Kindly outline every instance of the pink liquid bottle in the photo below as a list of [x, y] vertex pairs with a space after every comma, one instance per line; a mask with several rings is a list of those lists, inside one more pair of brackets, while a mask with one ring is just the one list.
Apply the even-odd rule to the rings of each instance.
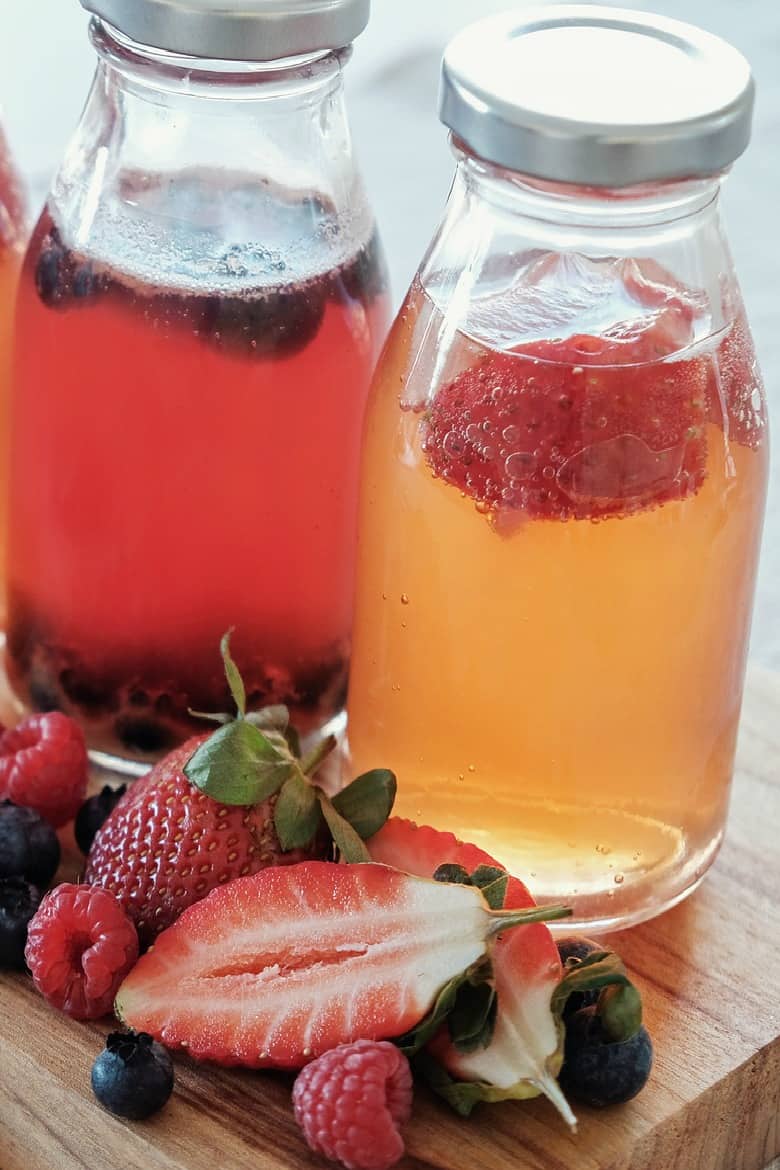
[[385, 266], [372, 215], [353, 158], [342, 84], [350, 43], [368, 22], [368, 0], [318, 0], [271, 7], [261, 0], [230, 7], [206, 0], [188, 8], [169, 0], [84, 0], [99, 61], [91, 93], [27, 252], [20, 292], [13, 394], [15, 419], [11, 476], [9, 673], [18, 695], [33, 709], [60, 708], [81, 721], [96, 758], [123, 770], [137, 770], [198, 728], [187, 710], [224, 710], [228, 701], [218, 655], [219, 636], [229, 627], [252, 707], [285, 702], [302, 731], [323, 726], [343, 708], [350, 644], [360, 429], [371, 371], [388, 322]]

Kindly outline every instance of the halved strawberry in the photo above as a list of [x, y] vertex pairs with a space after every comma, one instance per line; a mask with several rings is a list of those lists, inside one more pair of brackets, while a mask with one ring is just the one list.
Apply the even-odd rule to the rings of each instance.
[[[573, 1117], [555, 1081], [563, 1060], [561, 1029], [551, 1008], [551, 998], [563, 975], [558, 949], [546, 924], [537, 923], [518, 927], [499, 938], [492, 953], [497, 1010], [495, 1031], [490, 1046], [468, 1053], [459, 1052], [450, 1039], [446, 1023], [429, 1047], [439, 1064], [458, 1081], [479, 1082], [479, 1087], [469, 1085], [455, 1089], [456, 1096], [473, 1100], [523, 1099], [546, 1093], [571, 1125]], [[382, 829], [366, 843], [374, 860], [423, 876], [432, 875], [442, 865], [450, 863], [462, 866], [470, 874], [481, 865], [504, 868], [488, 854], [474, 845], [461, 842], [452, 834], [399, 818], [390, 818]], [[530, 893], [520, 880], [510, 875], [504, 901], [504, 908], [522, 908], [536, 905]]]
[[218, 889], [184, 913], [139, 962], [120, 988], [115, 1011], [128, 1026], [150, 1033], [170, 1048], [186, 1048], [194, 1058], [253, 1067], [298, 1068], [325, 1051], [360, 1038], [384, 1039], [409, 1031], [428, 1011], [442, 987], [486, 954], [494, 935], [537, 914], [557, 915], [555, 911], [491, 911], [477, 888], [420, 879], [377, 864], [338, 865], [326, 862], [307, 862], [292, 867], [271, 868]]

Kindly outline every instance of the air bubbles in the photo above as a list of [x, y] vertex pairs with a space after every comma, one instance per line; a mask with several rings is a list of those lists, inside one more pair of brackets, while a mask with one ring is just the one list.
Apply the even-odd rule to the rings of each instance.
[[405, 593], [401, 593], [400, 600], [402, 605], [408, 605], [410, 600], [408, 595]]
[[476, 772], [476, 768], [475, 764], [471, 763], [468, 765], [468, 769], [469, 773], [474, 773]]
[[528, 452], [516, 452], [507, 457], [504, 464], [504, 469], [507, 476], [510, 480], [522, 481], [530, 477], [536, 469], [537, 464], [537, 460], [534, 455]]
[[503, 428], [502, 432], [502, 436], [505, 441], [509, 443], [515, 443], [520, 439], [521, 435], [520, 429], [517, 425], [511, 424]]
[[625, 878], [623, 873], [615, 873], [613, 880], [616, 885], [620, 885], [624, 883]]
[[554, 478], [556, 473], [554, 468], [550, 465], [548, 465], [543, 468], [542, 475], [544, 479], [550, 480]]
[[596, 852], [604, 856], [608, 856], [612, 851], [611, 847], [604, 844], [598, 843], [595, 847]]

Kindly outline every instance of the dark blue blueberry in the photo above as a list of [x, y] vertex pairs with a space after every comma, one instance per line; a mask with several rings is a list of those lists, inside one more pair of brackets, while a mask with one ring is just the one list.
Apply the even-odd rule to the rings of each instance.
[[65, 294], [65, 287], [67, 283], [67, 255], [65, 249], [53, 232], [44, 240], [35, 271], [35, 282], [40, 299], [49, 307], [59, 304]]
[[59, 840], [53, 827], [34, 810], [16, 805], [6, 799], [0, 805], [0, 878], [21, 877], [42, 888], [47, 887], [59, 867], [61, 852]]
[[[569, 960], [576, 960], [581, 961], [591, 954], [597, 951], [602, 951], [606, 948], [600, 943], [582, 936], [569, 936], [556, 940], [561, 962], [565, 969]], [[563, 1017], [566, 1019], [583, 1008], [594, 1005], [598, 1000], [600, 993], [599, 989], [585, 992], [574, 992], [569, 996], [563, 1011]]]
[[22, 878], [14, 877], [0, 880], [0, 967], [4, 967], [25, 970], [24, 952], [27, 939], [28, 924], [40, 905], [42, 895], [38, 888]]
[[198, 332], [203, 340], [224, 350], [249, 357], [265, 358], [277, 356], [288, 356], [304, 349], [318, 333], [324, 314], [328, 289], [325, 278], [317, 278], [309, 282], [278, 289], [256, 296], [211, 296], [192, 303], [192, 312], [196, 315]]
[[652, 1067], [653, 1053], [652, 1045], [647, 1030], [643, 1026], [629, 1040], [611, 1043], [602, 1028], [594, 1005], [577, 1012], [566, 1021], [566, 1033], [564, 1062], [560, 1075], [561, 1088], [568, 1094], [587, 1105], [599, 1107], [626, 1102], [638, 1094], [647, 1082]]
[[111, 1113], [132, 1120], [141, 1120], [157, 1112], [166, 1104], [173, 1090], [174, 1076], [172, 1060], [167, 1050], [145, 1033], [116, 1033], [108, 1034], [105, 1048], [94, 1062], [91, 1077], [92, 1088], [98, 1101]]
[[76, 841], [83, 854], [88, 854], [95, 836], [127, 789], [125, 784], [115, 789], [105, 785], [99, 793], [89, 798], [81, 805], [74, 822], [74, 833]]

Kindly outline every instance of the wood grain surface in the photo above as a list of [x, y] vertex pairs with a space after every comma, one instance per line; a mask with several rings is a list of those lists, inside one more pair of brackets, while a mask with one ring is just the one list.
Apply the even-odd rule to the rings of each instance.
[[[780, 677], [753, 670], [748, 687], [730, 825], [725, 844], [708, 880], [692, 898], [656, 921], [613, 937], [645, 996], [647, 1022], [655, 1041], [656, 1063], [649, 1087], [630, 1105], [600, 1112], [579, 1109], [579, 1134], [571, 1136], [545, 1101], [483, 1107], [466, 1123], [423, 1092], [418, 1093], [401, 1170], [763, 1170], [780, 1152], [780, 1015], [777, 972], [780, 968], [780, 908], [778, 904], [778, 825], [780, 821]], [[106, 1028], [75, 1023], [48, 1009], [23, 976], [0, 977], [0, 1170], [313, 1170], [324, 1165], [303, 1146], [290, 1112], [289, 1077], [229, 1072], [178, 1062], [176, 1091], [165, 1112], [147, 1123], [121, 1123], [100, 1110], [92, 1098], [88, 1074]]]

